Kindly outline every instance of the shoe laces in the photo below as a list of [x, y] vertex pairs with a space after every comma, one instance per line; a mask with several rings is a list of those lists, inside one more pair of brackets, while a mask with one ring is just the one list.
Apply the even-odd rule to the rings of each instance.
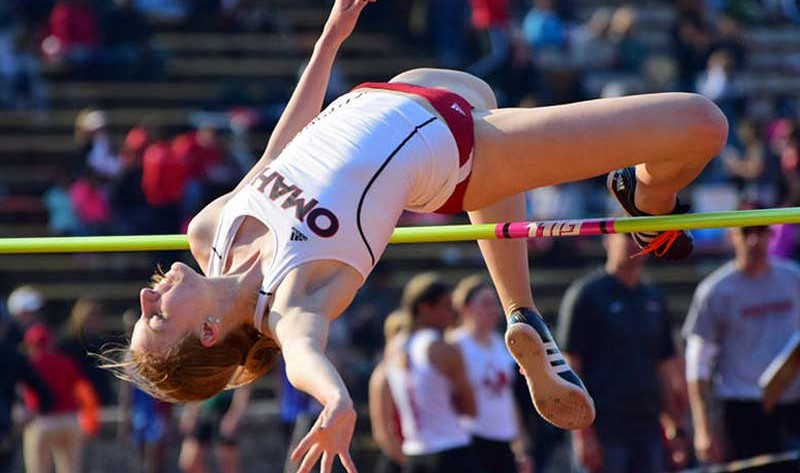
[[653, 254], [657, 257], [662, 257], [667, 253], [680, 236], [682, 232], [678, 230], [672, 230], [668, 231], [664, 231], [651, 240], [650, 243], [639, 252], [631, 256], [631, 259], [649, 254]]

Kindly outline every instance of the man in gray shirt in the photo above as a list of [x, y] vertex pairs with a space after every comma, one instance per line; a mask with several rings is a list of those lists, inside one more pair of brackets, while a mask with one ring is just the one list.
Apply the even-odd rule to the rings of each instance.
[[[765, 369], [800, 327], [800, 267], [791, 261], [770, 257], [767, 251], [772, 231], [767, 227], [746, 227], [730, 230], [730, 236], [735, 252], [735, 259], [719, 268], [703, 280], [697, 288], [683, 331], [687, 340], [686, 369], [695, 434], [694, 445], [699, 460], [710, 463], [754, 456], [763, 453], [777, 452], [792, 447], [786, 443], [791, 436], [800, 433], [800, 381], [796, 382], [785, 392], [777, 409], [767, 415], [762, 406], [762, 393], [757, 381]], [[713, 428], [709, 415], [709, 405], [712, 394], [712, 384], [714, 394], [721, 402], [724, 427], [721, 432]], [[725, 455], [722, 436], [728, 447]]]

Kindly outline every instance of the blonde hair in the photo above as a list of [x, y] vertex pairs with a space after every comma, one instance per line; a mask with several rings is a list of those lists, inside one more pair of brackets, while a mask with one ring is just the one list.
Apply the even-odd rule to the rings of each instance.
[[73, 338], [77, 339], [81, 337], [86, 323], [94, 314], [100, 315], [103, 307], [99, 300], [92, 296], [82, 296], [76, 301], [71, 310], [70, 316], [66, 324], [64, 334], [69, 338]]
[[210, 347], [204, 347], [197, 336], [190, 334], [186, 335], [173, 347], [165, 353], [156, 353], [132, 350], [128, 347], [114, 348], [101, 355], [101, 367], [111, 370], [119, 378], [131, 382], [154, 397], [171, 402], [188, 402], [205, 400], [226, 389], [231, 389], [248, 384], [264, 374], [274, 366], [280, 349], [272, 338], [263, 336], [251, 327], [243, 327], [229, 334], [219, 343]]
[[[119, 378], [131, 382], [154, 397], [171, 402], [188, 402], [205, 400], [226, 389], [233, 389], [250, 383], [270, 370], [276, 362], [280, 351], [278, 344], [272, 337], [266, 336], [250, 326], [243, 325], [230, 333], [220, 342], [210, 347], [203, 346], [199, 338], [190, 332], [167, 351], [159, 353], [131, 350], [130, 345], [106, 349], [100, 356], [100, 366], [110, 370]], [[155, 283], [163, 277], [158, 273], [152, 277]]]
[[450, 287], [437, 273], [431, 272], [424, 272], [413, 277], [405, 286], [402, 297], [402, 309], [406, 311], [410, 316], [412, 320], [419, 316], [418, 312], [420, 304], [433, 304], [440, 300], [443, 295], [450, 293]]
[[383, 325], [384, 338], [387, 343], [398, 334], [409, 331], [411, 326], [411, 319], [408, 313], [402, 309], [396, 309], [387, 316]]
[[452, 296], [453, 307], [460, 313], [472, 300], [479, 291], [484, 288], [491, 288], [490, 284], [482, 275], [476, 274], [467, 277], [458, 282], [453, 291]]

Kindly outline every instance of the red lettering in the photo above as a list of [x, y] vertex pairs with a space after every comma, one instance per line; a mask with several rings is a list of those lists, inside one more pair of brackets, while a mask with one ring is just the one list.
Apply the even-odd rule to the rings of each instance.
[[258, 175], [251, 183], [252, 185], [256, 186], [256, 181], [260, 180], [261, 184], [255, 187], [260, 191], [258, 192], [264, 193], [266, 186], [274, 179], [279, 176], [277, 172], [273, 172], [266, 177], [263, 173]]
[[298, 198], [303, 191], [297, 188], [292, 194], [288, 196], [282, 205], [282, 208], [287, 209], [291, 208], [293, 205], [295, 208], [295, 216], [299, 221], [304, 221], [306, 214], [312, 210], [318, 203], [317, 199], [312, 199], [306, 204], [304, 198]]
[[288, 184], [284, 182], [283, 176], [278, 175], [275, 180], [269, 195], [270, 200], [275, 200], [279, 198], [295, 189], [295, 186]]

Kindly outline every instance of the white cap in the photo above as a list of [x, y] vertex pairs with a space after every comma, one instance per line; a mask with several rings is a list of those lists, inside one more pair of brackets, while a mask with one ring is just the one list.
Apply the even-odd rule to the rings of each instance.
[[95, 131], [108, 125], [108, 121], [106, 114], [102, 111], [97, 110], [93, 110], [86, 114], [82, 119], [80, 125], [88, 131]]
[[42, 293], [37, 289], [32, 286], [21, 286], [14, 290], [9, 296], [7, 302], [7, 306], [9, 313], [13, 318], [25, 312], [35, 312], [41, 309], [44, 305], [44, 299]]

